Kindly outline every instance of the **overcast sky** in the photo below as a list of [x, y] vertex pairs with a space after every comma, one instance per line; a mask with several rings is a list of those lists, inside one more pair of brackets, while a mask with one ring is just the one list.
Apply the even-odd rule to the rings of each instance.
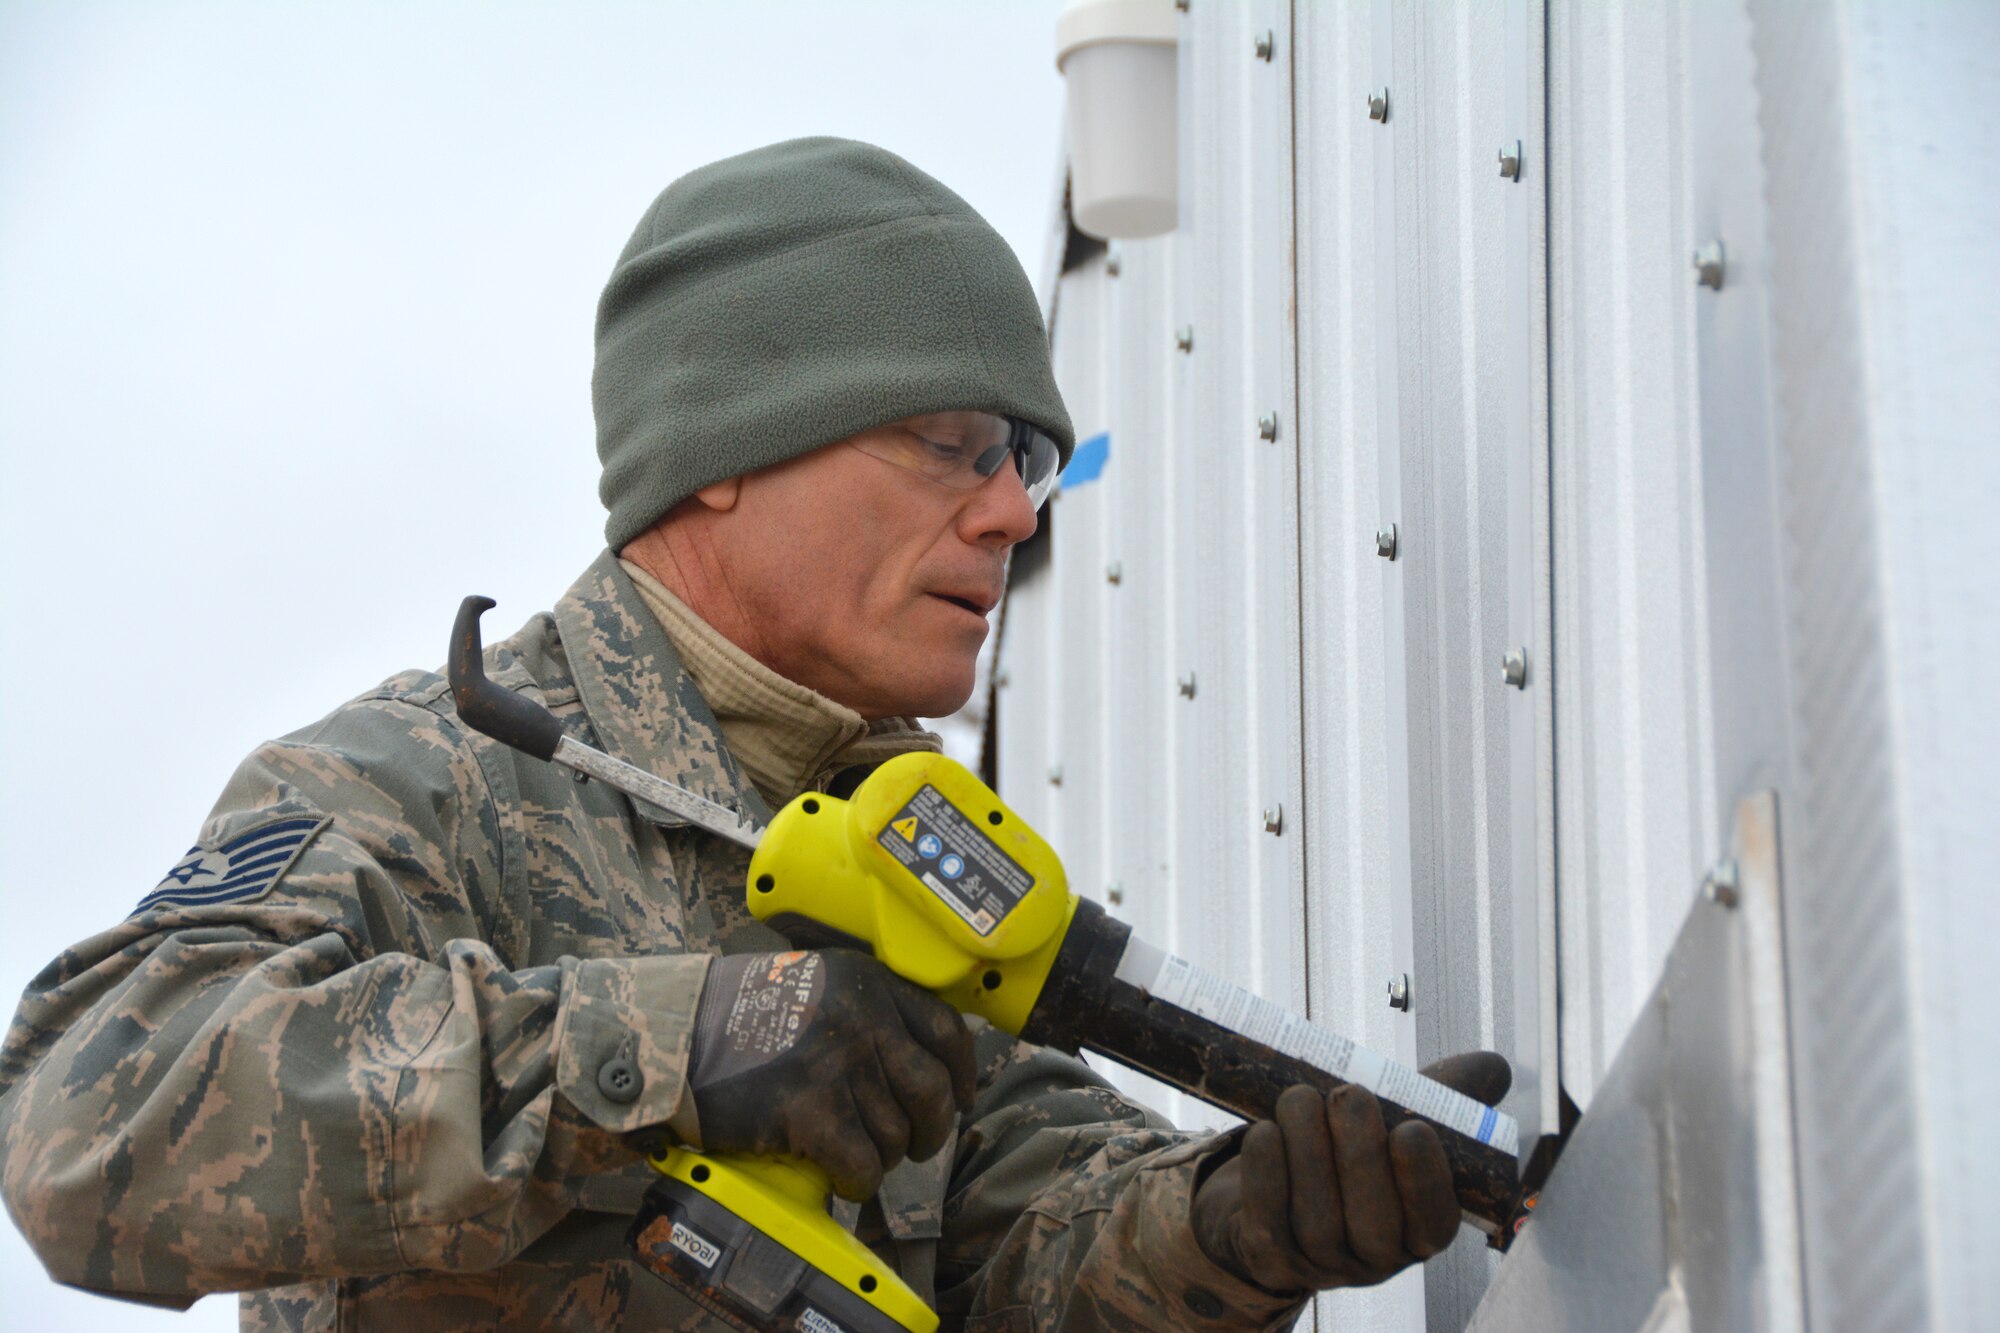
[[[458, 599], [476, 590], [498, 598], [493, 638], [551, 604], [603, 545], [588, 390], [594, 301], [618, 251], [653, 194], [688, 168], [799, 134], [842, 134], [883, 144], [939, 177], [994, 221], [1040, 284], [1060, 147], [1061, 86], [1052, 61], [1056, 0], [809, 3], [106, 3], [0, 0], [0, 645], [21, 676], [0, 694], [1, 1009], [61, 947], [121, 920], [185, 850], [235, 762], [259, 741], [300, 726], [402, 667], [438, 663]], [[56, 1289], [10, 1225], [0, 1229], [0, 1326], [234, 1328], [234, 1300], [214, 1297], [177, 1318]]]

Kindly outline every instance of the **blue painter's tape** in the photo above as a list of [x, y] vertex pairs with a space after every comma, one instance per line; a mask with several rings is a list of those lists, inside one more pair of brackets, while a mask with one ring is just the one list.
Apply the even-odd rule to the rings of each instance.
[[1060, 476], [1061, 488], [1068, 489], [1098, 480], [1107, 464], [1110, 452], [1110, 435], [1108, 431], [1096, 434], [1078, 443], [1067, 466]]

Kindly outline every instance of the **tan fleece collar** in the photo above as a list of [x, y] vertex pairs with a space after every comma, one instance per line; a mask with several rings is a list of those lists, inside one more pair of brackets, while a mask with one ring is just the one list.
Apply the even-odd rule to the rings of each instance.
[[656, 579], [633, 562], [620, 560], [650, 610], [657, 617], [690, 676], [715, 715], [727, 745], [762, 796], [776, 809], [804, 791], [819, 788], [839, 769], [856, 764], [877, 764], [903, 752], [941, 749], [940, 739], [908, 718], [886, 718], [871, 725], [856, 712], [764, 666], [705, 622]]

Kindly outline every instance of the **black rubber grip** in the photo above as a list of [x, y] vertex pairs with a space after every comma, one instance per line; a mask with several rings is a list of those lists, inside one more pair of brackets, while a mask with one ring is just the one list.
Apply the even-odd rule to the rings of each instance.
[[474, 595], [462, 600], [453, 629], [447, 669], [458, 717], [470, 727], [509, 746], [546, 761], [552, 759], [563, 734], [561, 723], [546, 708], [489, 680], [483, 670], [480, 616], [497, 604], [492, 599]]

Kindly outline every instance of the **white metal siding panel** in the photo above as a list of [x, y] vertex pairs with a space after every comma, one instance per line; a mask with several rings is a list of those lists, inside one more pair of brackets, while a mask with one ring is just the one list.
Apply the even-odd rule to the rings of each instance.
[[[1542, 172], [1515, 183], [1498, 176], [1493, 150], [1518, 137], [1539, 157], [1540, 9], [1521, 3], [1446, 17], [1413, 5], [1290, 10], [1269, 6], [1196, 6], [1182, 24], [1184, 217], [1177, 242], [1120, 245], [1117, 278], [1095, 262], [1064, 279], [1056, 337], [1059, 372], [1082, 434], [1111, 430], [1111, 465], [1053, 505], [1053, 564], [1009, 601], [1001, 723], [1003, 791], [1051, 828], [1083, 891], [1116, 881], [1139, 932], [1286, 1004], [1314, 1012], [1405, 1059], [1486, 1044], [1526, 1056], [1516, 1110], [1533, 1133], [1543, 1001], [1538, 914], [1548, 891], [1548, 690], [1511, 691], [1498, 678], [1503, 651], [1528, 646], [1538, 685], [1548, 670], [1541, 278]], [[1434, 1327], [1463, 1324], [1491, 1266], [1475, 1236], [1453, 1257], [1384, 1290], [1329, 1299], [1329, 1319], [1414, 1327], [1428, 1302]], [[1392, 970], [1416, 976], [1415, 1020], [1387, 1010], [1381, 985]], [[1389, 127], [1367, 122], [1358, 90], [1399, 82]], [[1392, 566], [1374, 556], [1373, 531], [1383, 520], [1403, 525], [1404, 557]], [[1305, 243], [1298, 288], [1289, 269], [1295, 174]], [[1307, 294], [1306, 349], [1290, 345], [1294, 290]], [[1148, 421], [1171, 417], [1159, 457], [1144, 455]], [[1292, 90], [1295, 40], [1315, 79]], [[1284, 804], [1282, 834], [1263, 832], [1261, 811]], [[1253, 56], [1256, 35], [1276, 37], [1276, 60]], [[1258, 439], [1257, 419], [1277, 413], [1278, 440]], [[1192, 326], [1193, 352], [1171, 352], [1180, 325]], [[1060, 657], [1060, 686], [1030, 655]], [[1164, 745], [1130, 733], [1164, 723]], [[1109, 852], [1086, 818], [1114, 827]]]
[[[1478, 1046], [1506, 1051], [1522, 1066], [1523, 1087], [1508, 1102], [1530, 1136], [1539, 1128], [1537, 1075], [1543, 1029], [1535, 948], [1539, 904], [1536, 704], [1554, 677], [1533, 611], [1532, 583], [1545, 539], [1533, 527], [1536, 435], [1534, 364], [1527, 355], [1543, 327], [1528, 299], [1542, 242], [1541, 171], [1511, 182], [1497, 174], [1496, 149], [1517, 138], [1538, 151], [1539, 124], [1526, 124], [1514, 85], [1539, 88], [1540, 6], [1441, 6], [1398, 0], [1390, 8], [1389, 138], [1394, 159], [1391, 235], [1394, 256], [1396, 379], [1402, 551], [1394, 567], [1402, 584], [1410, 835], [1413, 1007], [1420, 1059]], [[1462, 1328], [1484, 1287], [1493, 1259], [1468, 1232], [1452, 1252], [1427, 1266], [1427, 1320], [1432, 1328]], [[1516, 691], [1501, 682], [1501, 656], [1521, 646], [1529, 650], [1528, 688]], [[1534, 67], [1510, 59], [1510, 18], [1537, 35]], [[1510, 230], [1510, 211], [1518, 206], [1525, 225]]]
[[[1063, 507], [1052, 501], [1041, 521], [1051, 529], [1044, 538], [1016, 554], [1002, 617], [994, 670], [998, 713], [996, 769], [1000, 794], [1037, 828], [1063, 858], [1070, 881], [1081, 891], [1094, 892], [1097, 848], [1086, 842], [1087, 828], [1073, 837], [1065, 826], [1052, 775], [1060, 775], [1071, 708], [1101, 687], [1099, 662], [1067, 659], [1061, 632], [1064, 597], [1053, 555]], [[1068, 386], [1067, 401], [1073, 420], [1086, 421], [1103, 407], [1102, 369], [1110, 354], [1098, 329], [1104, 315], [1097, 289], [1104, 279], [1100, 267], [1092, 265], [1064, 279], [1053, 346], [1057, 375]]]
[[[1121, 902], [1112, 909], [1162, 948], [1179, 949], [1177, 891], [1167, 813], [1180, 777], [1178, 716], [1167, 602], [1177, 531], [1172, 507], [1155, 482], [1171, 488], [1179, 477], [1174, 418], [1172, 342], [1164, 333], [1170, 319], [1176, 238], [1125, 247], [1122, 275], [1110, 287], [1119, 355], [1107, 370], [1114, 389], [1113, 411], [1098, 428], [1112, 428], [1114, 460], [1103, 484], [1111, 505], [1098, 581], [1105, 607], [1110, 679], [1092, 704], [1102, 712], [1117, 755], [1106, 793], [1112, 844], [1104, 872], [1107, 886], [1120, 885]], [[1175, 1099], [1170, 1109], [1184, 1118], [1188, 1109]], [[1119, 582], [1109, 581], [1114, 564]]]
[[[1254, 34], [1290, 28], [1284, 6], [1269, 4], [1192, 15], [1182, 68], [1182, 104], [1196, 130], [1184, 139], [1182, 173], [1192, 205], [1177, 238], [1116, 246], [1116, 276], [1102, 257], [1062, 278], [1055, 348], [1059, 378], [1081, 438], [1108, 430], [1111, 457], [1100, 479], [1070, 488], [1051, 504], [1049, 568], [1020, 578], [1010, 595], [999, 669], [1004, 679], [999, 767], [1002, 793], [1049, 834], [1079, 891], [1099, 898], [1118, 885], [1117, 911], [1144, 937], [1294, 1009], [1304, 1007], [1304, 890], [1298, 714], [1296, 431], [1291, 415], [1289, 63], [1255, 58]], [[1222, 1124], [1227, 1117], [1126, 1074], [1112, 1076], [1183, 1124]], [[1278, 411], [1278, 440], [1259, 439], [1257, 417]], [[1175, 351], [1175, 328], [1194, 325], [1194, 353]], [[1284, 806], [1280, 833], [1265, 832], [1262, 811]], [[1195, 697], [1184, 697], [1177, 682], [1192, 673]]]
[[[1105, 633], [1106, 589], [1092, 574], [1103, 566], [1116, 496], [1104, 486], [1072, 490], [1051, 515], [1054, 634], [1061, 650], [1042, 666], [1053, 673], [1048, 765], [1039, 785], [1055, 815], [1047, 827], [1071, 877], [1099, 895], [1108, 876], [1111, 828], [1105, 816], [1116, 774], [1122, 768], [1123, 750], [1113, 748], [1128, 738], [1109, 736], [1103, 702], [1112, 683]], [[1085, 387], [1075, 408], [1088, 421], [1111, 411], [1116, 403], [1117, 326], [1116, 281], [1105, 276], [1101, 262], [1096, 271], [1106, 290], [1096, 312], [1096, 337], [1074, 350], [1073, 357], [1086, 362]]]
[[[1076, 824], [1077, 804], [1095, 797], [1093, 818], [1113, 841], [1083, 889], [1120, 884], [1121, 912], [1144, 937], [1291, 1006], [1302, 1003], [1302, 853], [1298, 836], [1298, 671], [1292, 423], [1282, 419], [1277, 442], [1258, 439], [1257, 414], [1275, 409], [1288, 419], [1290, 194], [1276, 168], [1291, 158], [1285, 66], [1252, 58], [1252, 33], [1282, 24], [1282, 11], [1207, 12], [1182, 65], [1183, 103], [1203, 106], [1184, 152], [1187, 208], [1175, 241], [1119, 245], [1117, 278], [1106, 278], [1102, 262], [1065, 280], [1064, 311], [1094, 294], [1103, 366], [1068, 350], [1068, 315], [1058, 330], [1059, 373], [1091, 377], [1063, 383], [1082, 432], [1110, 431], [1110, 461], [1101, 479], [1075, 488], [1054, 506], [1055, 587], [1068, 599], [1063, 644], [1077, 647], [1075, 700], [1067, 704], [1060, 749], [1083, 752], [1075, 731], [1096, 730], [1095, 754], [1115, 758], [1111, 771], [1069, 769], [1051, 804], [1063, 808], [1064, 854], [1101, 836]], [[1182, 1123], [1223, 1123], [1226, 1118], [1138, 1079], [1117, 1077]], [[1281, 803], [1291, 812], [1285, 833], [1264, 834], [1262, 810]], [[1194, 325], [1192, 355], [1174, 349], [1174, 329]], [[1192, 675], [1195, 697], [1183, 697], [1179, 681]]]
[[[1176, 810], [1185, 786], [1198, 778], [1187, 759], [1192, 741], [1188, 708], [1176, 685], [1174, 569], [1190, 527], [1179, 495], [1190, 479], [1171, 378], [1179, 371], [1170, 331], [1178, 238], [1119, 246], [1114, 277], [1102, 258], [1066, 279], [1066, 300], [1089, 294], [1098, 304], [1096, 345], [1074, 358], [1065, 355], [1058, 370], [1082, 434], [1110, 433], [1110, 460], [1100, 480], [1072, 488], [1054, 507], [1057, 583], [1071, 603], [1069, 644], [1086, 645], [1073, 664], [1066, 659], [1061, 749], [1113, 757], [1065, 773], [1050, 799], [1070, 812], [1063, 822], [1070, 846], [1097, 849], [1098, 857], [1071, 875], [1079, 889], [1109, 904], [1143, 938], [1189, 957], [1205, 955], [1201, 911], [1209, 897], [1188, 891], [1177, 844]], [[1140, 1076], [1106, 1067], [1113, 1080], [1181, 1125], [1221, 1124], [1228, 1118]], [[1071, 371], [1096, 378], [1072, 384]]]
[[[1389, 597], [1396, 574], [1376, 552], [1376, 531], [1395, 517], [1378, 442], [1385, 383], [1393, 386], [1394, 348], [1384, 344], [1394, 299], [1379, 282], [1376, 155], [1383, 129], [1362, 114], [1367, 93], [1383, 81], [1373, 49], [1375, 14], [1368, 6], [1304, 4], [1294, 8], [1295, 137], [1296, 175], [1303, 704], [1303, 741], [1307, 777], [1306, 860], [1312, 889], [1307, 898], [1311, 1014], [1332, 1029], [1407, 1062], [1416, 1060], [1415, 1026], [1385, 1003], [1385, 979], [1409, 968], [1407, 786], [1395, 780], [1402, 763], [1391, 755], [1391, 693], [1400, 701], [1399, 638], [1389, 632]], [[1411, 1271], [1379, 1287], [1329, 1294], [1319, 1302], [1319, 1328], [1418, 1328], [1424, 1320], [1424, 1278]]]
[[1549, 13], [1550, 210], [1553, 437], [1557, 615], [1562, 1043], [1564, 1086], [1585, 1108], [1655, 983], [1706, 865], [1719, 851], [1709, 714], [1700, 442], [1697, 431], [1688, 167], [1686, 17], [1678, 5], [1558, 0]]
[[[1531, 1137], [1538, 1125], [1537, 1051], [1552, 1036], [1553, 994], [1541, 985], [1553, 868], [1548, 704], [1545, 425], [1542, 415], [1541, 168], [1533, 164], [1518, 183], [1498, 176], [1495, 150], [1520, 138], [1531, 165], [1540, 157], [1540, 10], [1524, 4], [1458, 11], [1384, 4], [1362, 7], [1300, 7], [1297, 97], [1302, 477], [1307, 772], [1316, 829], [1309, 843], [1315, 1003], [1326, 1022], [1410, 1059], [1483, 1045], [1506, 1050], [1522, 1064], [1522, 1091], [1509, 1103]], [[1453, 1256], [1427, 1269], [1431, 1326], [1460, 1327], [1485, 1286], [1490, 1260], [1470, 1235]], [[1531, 690], [1516, 693], [1499, 682], [1501, 653], [1519, 645], [1534, 659]], [[1385, 1009], [1383, 979], [1402, 970], [1413, 974], [1414, 1023]], [[1374, 553], [1377, 526], [1399, 525], [1399, 559], [1386, 563]], [[1390, 85], [1388, 124], [1365, 118], [1365, 93]], [[1386, 1292], [1381, 1315], [1414, 1319], [1415, 1296]]]
[[1296, 90], [1297, 153], [1318, 169], [1298, 172], [1299, 416], [1305, 767], [1311, 779], [1305, 832], [1308, 868], [1329, 890], [1308, 896], [1307, 913], [1313, 969], [1310, 1001], [1315, 1015], [1378, 1050], [1408, 1059], [1415, 1055], [1414, 1033], [1384, 1003], [1384, 980], [1402, 965], [1394, 944], [1399, 896], [1391, 891], [1398, 819], [1388, 777], [1385, 562], [1376, 554], [1376, 532], [1390, 520], [1378, 507], [1382, 480], [1376, 443], [1383, 298], [1375, 279], [1373, 127], [1357, 112], [1374, 74], [1366, 7], [1306, 5], [1296, 12], [1296, 59], [1312, 71]]
[[[1271, 32], [1288, 48], [1289, 5], [1263, 3], [1195, 6], [1182, 24], [1183, 254], [1178, 286], [1196, 341], [1181, 370], [1174, 508], [1178, 532], [1172, 615], [1175, 660], [1196, 673], [1197, 693], [1178, 714], [1186, 721], [1175, 802], [1182, 943], [1187, 957], [1292, 1009], [1304, 1008], [1304, 894], [1298, 717], [1296, 430], [1292, 412], [1290, 58], [1263, 60], [1253, 54], [1256, 34]], [[1289, 814], [1279, 834], [1266, 832], [1261, 812], [1282, 805]], [[1260, 439], [1257, 419], [1274, 411], [1280, 420], [1275, 441]]]

